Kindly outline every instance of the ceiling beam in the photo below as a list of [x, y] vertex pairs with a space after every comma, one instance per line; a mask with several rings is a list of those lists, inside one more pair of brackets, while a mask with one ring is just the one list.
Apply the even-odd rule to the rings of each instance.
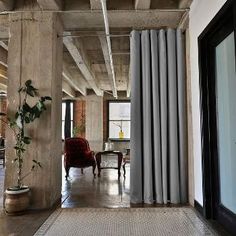
[[77, 97], [76, 96], [76, 93], [72, 87], [64, 80], [62, 80], [62, 91], [65, 93], [69, 96], [73, 98]]
[[111, 66], [109, 54], [107, 42], [106, 38], [103, 36], [99, 36], [99, 39], [101, 46], [104, 58], [105, 64], [107, 70], [108, 76], [109, 81], [110, 79], [111, 89], [112, 87], [113, 96], [117, 96], [117, 89], [115, 81], [113, 79], [112, 69]]
[[13, 9], [14, 4], [14, 0], [0, 0], [0, 10], [1, 12], [5, 11], [9, 11]]
[[63, 5], [63, 1], [61, 0], [37, 0], [38, 3], [41, 9], [46, 10], [62, 10]]
[[90, 0], [90, 4], [91, 10], [101, 10], [102, 9], [100, 0]]
[[7, 85], [1, 84], [0, 82], [0, 92], [7, 92]]
[[73, 77], [69, 71], [67, 69], [65, 63], [63, 66], [63, 71], [62, 76], [63, 74], [63, 79], [75, 90], [80, 92], [83, 96], [87, 96], [86, 87], [81, 84], [83, 83], [80, 83], [77, 79]]
[[1, 64], [6, 67], [7, 67], [7, 61], [8, 53], [1, 45], [0, 47], [0, 64]]
[[[111, 29], [120, 28], [133, 28], [138, 29], [153, 28], [157, 28], [165, 26], [176, 28], [181, 20], [183, 14], [185, 13], [186, 9], [164, 9], [160, 10], [108, 10], [108, 15], [109, 25]], [[104, 29], [104, 22], [102, 13], [99, 11], [92, 11], [83, 10], [75, 12], [65, 12], [61, 14], [64, 25], [65, 31], [69, 31], [81, 29], [91, 30], [98, 29]]]
[[8, 46], [4, 41], [0, 41], [0, 46], [6, 50], [7, 52], [8, 50]]
[[179, 3], [179, 8], [190, 8], [190, 6], [193, 0], [180, 0]]
[[7, 83], [8, 81], [6, 77], [1, 75], [1, 72], [0, 74], [0, 84], [4, 85], [2, 86], [7, 86]]
[[135, 0], [135, 9], [138, 10], [145, 10], [150, 9], [151, 4], [151, 0]]
[[65, 46], [70, 53], [76, 64], [80, 70], [83, 75], [85, 79], [93, 90], [97, 96], [103, 96], [103, 94], [102, 90], [99, 89], [96, 83], [94, 76], [91, 71], [88, 65], [89, 65], [88, 60], [84, 59], [85, 55], [83, 52], [83, 48], [82, 44], [78, 45], [80, 47], [77, 47], [76, 43], [73, 39], [72, 37], [66, 37], [62, 39]]

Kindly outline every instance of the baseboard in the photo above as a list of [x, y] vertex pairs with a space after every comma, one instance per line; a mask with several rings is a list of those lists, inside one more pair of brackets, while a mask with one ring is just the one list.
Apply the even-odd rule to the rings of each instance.
[[199, 202], [195, 200], [194, 201], [194, 207], [202, 216], [203, 214], [203, 206], [201, 206]]

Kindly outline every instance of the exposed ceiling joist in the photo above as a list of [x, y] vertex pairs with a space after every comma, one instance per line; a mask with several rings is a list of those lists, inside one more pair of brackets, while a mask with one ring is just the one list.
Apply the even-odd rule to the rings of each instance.
[[14, 0], [0, 0], [0, 9], [1, 13], [3, 11], [9, 11], [13, 9], [14, 4]]
[[7, 85], [1, 84], [0, 82], [0, 92], [7, 92]]
[[0, 74], [0, 84], [4, 86], [7, 86], [7, 82], [9, 81], [7, 79], [4, 75], [3, 77], [1, 73]]
[[63, 1], [61, 0], [37, 0], [38, 3], [41, 9], [46, 10], [62, 10], [63, 5]]
[[[109, 26], [113, 29], [118, 28], [133, 28], [137, 29], [150, 28], [156, 28], [166, 26], [176, 28], [182, 17], [186, 9], [166, 9], [164, 10], [144, 10], [140, 11], [134, 10], [109, 10], [108, 13]], [[78, 30], [78, 28], [87, 30], [92, 29], [104, 29], [104, 22], [102, 13], [99, 11], [87, 11], [85, 10], [83, 11], [67, 13], [62, 13], [62, 18], [64, 23], [64, 27], [66, 31], [73, 30]]]
[[88, 66], [89, 63], [88, 62], [84, 57], [85, 57], [84, 53], [82, 52], [83, 46], [81, 45], [77, 45], [79, 46], [78, 48], [76, 44], [75, 46], [75, 41], [70, 37], [65, 37], [67, 38], [63, 38], [63, 42], [66, 47], [70, 53], [76, 64], [80, 70], [86, 80], [90, 86], [94, 91], [97, 96], [103, 96], [103, 94], [102, 90], [99, 89], [97, 85], [93, 74]]
[[62, 91], [65, 93], [69, 96], [73, 98], [77, 97], [76, 96], [76, 93], [72, 87], [64, 80], [62, 80]]
[[101, 8], [101, 4], [100, 0], [90, 0], [90, 4], [91, 10], [100, 10]]
[[180, 0], [179, 3], [179, 8], [189, 8], [192, 2], [192, 0]]
[[102, 49], [105, 62], [105, 65], [107, 70], [108, 76], [108, 80], [109, 78], [111, 86], [113, 92], [113, 96], [115, 94], [117, 94], [117, 90], [116, 85], [113, 80], [112, 70], [110, 62], [109, 53], [108, 49], [107, 44], [106, 38], [103, 36], [99, 36], [99, 38]]
[[0, 41], [0, 46], [6, 50], [7, 52], [8, 50], [8, 46], [4, 41]]
[[78, 91], [84, 96], [88, 95], [87, 94], [86, 91], [86, 87], [81, 85], [83, 84], [81, 83], [77, 80], [77, 79], [73, 77], [69, 71], [67, 70], [65, 65], [63, 65], [63, 78], [73, 89], [74, 87], [74, 90]]
[[150, 9], [151, 1], [152, 0], [135, 0], [135, 9], [138, 10], [145, 10]]
[[0, 64], [1, 64], [6, 67], [7, 67], [7, 61], [8, 53], [4, 48], [0, 46]]

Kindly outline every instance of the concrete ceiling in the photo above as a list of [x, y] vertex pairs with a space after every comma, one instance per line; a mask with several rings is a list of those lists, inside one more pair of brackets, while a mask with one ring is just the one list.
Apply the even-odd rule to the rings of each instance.
[[[57, 11], [61, 16], [64, 26], [63, 40], [64, 44], [63, 69], [63, 94], [73, 97], [78, 96], [86, 96], [87, 90], [91, 90], [98, 95], [102, 95], [104, 90], [112, 93], [111, 75], [104, 28], [104, 23], [100, 0], [16, 0], [18, 1], [10, 0], [8, 1], [0, 0], [0, 11], [6, 14], [0, 18], [0, 38], [3, 38], [0, 42], [0, 62], [2, 78], [0, 81], [6, 88], [6, 78], [3, 78], [7, 69], [6, 61], [7, 51], [7, 38], [9, 37], [8, 26], [8, 14], [17, 11], [23, 11], [27, 10], [34, 11], [42, 10], [53, 11]], [[110, 27], [111, 40], [111, 44], [115, 74], [117, 93], [126, 91], [130, 89], [129, 80], [130, 48], [129, 35], [132, 29], [145, 29], [166, 27], [177, 28], [188, 12], [192, 0], [107, 0], [108, 19]]]

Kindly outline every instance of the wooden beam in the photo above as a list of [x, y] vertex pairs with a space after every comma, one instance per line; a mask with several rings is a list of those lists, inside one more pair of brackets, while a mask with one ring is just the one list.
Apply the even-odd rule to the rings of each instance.
[[193, 0], [180, 0], [179, 3], [179, 8], [190, 8], [190, 6]]
[[0, 41], [0, 46], [6, 50], [7, 52], [8, 50], [8, 46], [4, 41]]
[[135, 0], [135, 9], [138, 10], [145, 10], [150, 9], [151, 4], [151, 0]]
[[101, 5], [101, 1], [99, 0], [90, 0], [90, 6], [91, 10], [98, 10], [102, 9]]
[[14, 4], [14, 0], [0, 0], [0, 10], [1, 12], [5, 11], [9, 11], [13, 9]]
[[116, 84], [113, 80], [112, 69], [110, 63], [110, 61], [108, 49], [106, 38], [103, 36], [99, 36], [99, 38], [101, 46], [103, 53], [105, 63], [108, 75], [108, 79], [110, 80], [111, 87], [113, 92], [113, 96], [115, 97], [117, 93], [117, 89]]
[[0, 64], [1, 64], [6, 67], [7, 67], [7, 61], [8, 53], [4, 48], [0, 46]]
[[62, 10], [63, 5], [63, 1], [61, 0], [37, 0], [38, 3], [41, 9], [46, 10]]
[[[159, 10], [155, 9], [151, 10], [108, 10], [108, 14], [109, 26], [114, 29], [119, 28], [127, 28], [144, 29], [157, 28], [165, 26], [172, 28], [176, 28], [178, 25], [180, 20], [186, 9], [165, 9]], [[99, 11], [92, 11], [82, 10], [75, 12], [65, 12], [61, 14], [64, 25], [65, 31], [69, 30], [67, 31], [82, 29], [92, 30], [97, 29], [104, 29], [104, 22], [102, 13]]]
[[78, 91], [84, 96], [88, 95], [87, 94], [86, 89], [86, 87], [81, 84], [83, 83], [81, 83], [75, 78], [73, 78], [73, 77], [66, 67], [65, 63], [63, 66], [63, 78], [74, 90]]
[[7, 85], [1, 84], [0, 82], [0, 92], [7, 92]]
[[62, 91], [65, 93], [69, 96], [73, 98], [77, 97], [76, 96], [76, 93], [72, 87], [64, 80], [62, 80]]
[[97, 96], [103, 96], [103, 92], [99, 89], [95, 81], [94, 75], [92, 73], [88, 65], [89, 65], [88, 60], [84, 58], [85, 56], [86, 55], [82, 52], [83, 50], [83, 46], [80, 44], [78, 48], [75, 42], [72, 37], [65, 37], [64, 39], [63, 37], [63, 42], [66, 48], [67, 48], [75, 62], [78, 67], [86, 80], [90, 86], [94, 91]]
[[6, 78], [0, 74], [0, 84], [5, 85], [3, 86], [7, 86], [7, 82], [8, 82], [7, 78]]

